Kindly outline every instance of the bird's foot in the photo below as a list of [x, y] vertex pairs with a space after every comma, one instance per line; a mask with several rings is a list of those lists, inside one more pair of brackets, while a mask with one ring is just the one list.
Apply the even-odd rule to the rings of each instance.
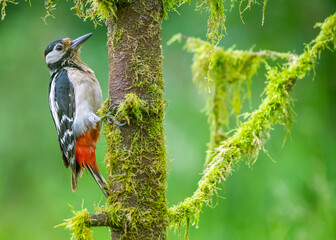
[[107, 119], [105, 120], [110, 124], [114, 123], [118, 126], [124, 126], [127, 122], [120, 123], [115, 117], [117, 108], [118, 108], [118, 104], [111, 104], [108, 110], [109, 110], [108, 113], [107, 113], [101, 117], [101, 120]]

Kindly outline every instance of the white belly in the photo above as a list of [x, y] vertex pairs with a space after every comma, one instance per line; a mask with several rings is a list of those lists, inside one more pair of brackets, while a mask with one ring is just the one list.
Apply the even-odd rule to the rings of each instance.
[[100, 118], [96, 115], [98, 110], [101, 106], [103, 101], [102, 98], [102, 92], [99, 83], [95, 77], [93, 73], [86, 74], [76, 69], [70, 68], [66, 70], [68, 70], [69, 79], [72, 81], [74, 89], [76, 105], [76, 110], [74, 122], [73, 127], [74, 133], [76, 137], [81, 135], [85, 132], [90, 129], [95, 129], [100, 121]]

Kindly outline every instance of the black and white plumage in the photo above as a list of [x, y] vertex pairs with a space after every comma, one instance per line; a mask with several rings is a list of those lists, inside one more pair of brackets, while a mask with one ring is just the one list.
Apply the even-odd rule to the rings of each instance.
[[101, 89], [93, 71], [82, 62], [79, 57], [81, 45], [93, 34], [87, 34], [74, 40], [67, 38], [59, 39], [49, 44], [45, 51], [45, 59], [51, 75], [49, 86], [49, 105], [53, 120], [57, 131], [58, 139], [64, 165], [71, 168], [71, 184], [73, 191], [76, 189], [78, 178], [81, 174], [84, 168], [88, 169], [106, 196], [107, 196], [107, 183], [99, 171], [97, 166], [95, 154], [96, 144], [99, 137], [100, 127], [100, 119], [96, 113], [102, 104], [102, 94]]
[[69, 79], [68, 76], [67, 70], [61, 69], [59, 72], [54, 74], [51, 78], [49, 86], [49, 105], [50, 109], [56, 128], [63, 161], [66, 167], [71, 166], [75, 166], [75, 156], [75, 138], [73, 130], [74, 116], [76, 111], [74, 89], [73, 85]]

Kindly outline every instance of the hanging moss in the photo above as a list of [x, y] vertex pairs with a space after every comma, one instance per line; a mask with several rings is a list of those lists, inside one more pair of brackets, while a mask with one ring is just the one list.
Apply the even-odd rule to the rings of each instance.
[[[139, 229], [159, 229], [161, 236], [147, 235], [148, 239], [164, 239], [166, 220], [172, 226], [187, 225], [186, 239], [190, 220], [194, 217], [194, 223], [198, 224], [199, 216], [204, 204], [208, 204], [212, 197], [218, 190], [218, 184], [226, 179], [231, 173], [234, 166], [244, 155], [250, 163], [256, 160], [260, 150], [264, 150], [264, 143], [268, 138], [273, 125], [277, 122], [291, 128], [291, 109], [292, 101], [288, 93], [297, 79], [303, 78], [308, 70], [312, 69], [321, 51], [333, 44], [336, 49], [336, 15], [331, 16], [322, 24], [318, 24], [321, 28], [320, 35], [307, 46], [304, 53], [280, 68], [267, 66], [267, 78], [269, 82], [265, 90], [265, 98], [257, 110], [245, 116], [246, 121], [238, 126], [230, 135], [217, 132], [218, 127], [226, 124], [226, 113], [234, 112], [237, 114], [240, 110], [242, 102], [249, 94], [249, 82], [259, 65], [262, 57], [257, 54], [239, 52], [233, 49], [226, 50], [215, 48], [225, 30], [225, 6], [222, 0], [201, 0], [196, 2], [197, 9], [207, 9], [210, 14], [208, 22], [208, 39], [211, 39], [211, 44], [203, 44], [198, 40], [191, 40], [186, 46], [198, 49], [199, 59], [194, 68], [195, 81], [211, 90], [212, 104], [213, 110], [208, 112], [214, 122], [216, 137], [213, 142], [220, 144], [214, 151], [212, 160], [207, 166], [194, 194], [178, 205], [171, 208], [166, 212], [165, 186], [166, 170], [166, 157], [163, 126], [163, 117], [166, 103], [162, 98], [163, 89], [161, 57], [153, 58], [152, 52], [148, 50], [149, 58], [138, 58], [139, 52], [134, 52], [133, 59], [129, 67], [136, 72], [133, 82], [136, 89], [127, 95], [117, 108], [117, 119], [129, 122], [122, 131], [130, 134], [121, 134], [121, 127], [115, 124], [104, 123], [107, 145], [106, 163], [109, 170], [109, 184], [114, 193], [109, 196], [107, 207], [98, 209], [98, 213], [107, 214], [113, 225], [122, 226], [125, 231], [123, 237], [132, 238]], [[107, 20], [115, 20], [118, 7], [132, 0], [74, 0], [75, 5], [73, 8], [80, 17], [93, 20], [95, 24]], [[87, 209], [75, 212], [74, 217], [65, 221], [64, 225], [73, 232], [72, 239], [92, 239], [92, 232], [89, 228], [91, 221]], [[190, 3], [192, 0], [164, 0], [163, 14], [167, 17], [167, 12], [185, 3]], [[254, 4], [257, 0], [248, 0], [243, 7], [243, 0], [231, 0], [231, 9], [238, 1], [241, 15]], [[46, 0], [47, 15], [52, 16], [55, 5], [53, 0]], [[123, 36], [128, 36], [125, 29], [120, 29], [113, 34], [120, 37], [112, 46], [116, 47]], [[0, 0], [2, 20], [4, 18], [6, 5], [15, 1]], [[107, 113], [110, 101], [106, 101], [101, 110], [101, 114]], [[228, 110], [221, 107], [221, 102], [229, 102], [233, 107]], [[149, 24], [148, 33], [151, 34], [151, 27], [158, 22], [159, 15]], [[228, 89], [235, 85], [233, 95], [221, 96], [229, 93]], [[135, 26], [141, 28], [144, 24], [140, 19]], [[145, 88], [149, 96], [138, 94]], [[135, 46], [144, 53], [146, 46]], [[267, 0], [263, 1], [263, 20]], [[152, 66], [159, 68], [153, 72]]]
[[46, 24], [46, 19], [49, 17], [55, 18], [54, 17], [53, 13], [56, 9], [56, 1], [54, 0], [47, 0], [44, 2], [46, 13], [44, 17], [42, 17], [42, 19]]
[[[6, 8], [8, 3], [15, 4], [16, 4], [20, 3], [14, 0], [0, 0], [1, 14], [1, 20], [4, 20], [6, 15]], [[28, 0], [29, 4], [30, 6], [31, 4], [31, 0]], [[27, 0], [24, 1], [27, 2]]]
[[[206, 110], [210, 127], [210, 141], [208, 145], [206, 164], [212, 161], [213, 149], [217, 148], [221, 142], [227, 138], [227, 134], [225, 133], [229, 126], [230, 115], [235, 115], [238, 123], [238, 118], [243, 104], [246, 99], [250, 99], [251, 93], [251, 82], [254, 75], [262, 62], [266, 61], [267, 58], [284, 58], [288, 60], [294, 57], [292, 54], [284, 53], [278, 53], [266, 51], [253, 52], [251, 49], [246, 51], [236, 50], [233, 48], [226, 49], [219, 47], [214, 47], [208, 42], [196, 38], [186, 37], [186, 41], [185, 48], [189, 51], [194, 53], [192, 68], [192, 75], [194, 83], [203, 91], [206, 91], [208, 96]], [[169, 42], [169, 44], [175, 41], [181, 41], [182, 35], [178, 34], [173, 37]]]
[[75, 5], [75, 6], [71, 9], [76, 11], [77, 16], [78, 16], [84, 20], [84, 21], [88, 19], [92, 20], [95, 25], [95, 26], [101, 22], [103, 22], [109, 19], [115, 19], [116, 17], [117, 3], [122, 1], [114, 0], [104, 0], [100, 1], [92, 0], [75, 0], [73, 1]]
[[267, 76], [268, 83], [265, 89], [265, 97], [258, 109], [249, 114], [245, 114], [246, 121], [242, 123], [238, 127], [229, 138], [221, 143], [218, 148], [214, 150], [214, 156], [212, 162], [206, 166], [201, 179], [198, 184], [198, 188], [193, 195], [179, 204], [168, 209], [169, 223], [171, 227], [178, 227], [182, 224], [188, 224], [189, 219], [193, 216], [197, 226], [200, 213], [204, 204], [208, 204], [212, 197], [217, 192], [219, 183], [225, 180], [232, 172], [233, 167], [241, 160], [243, 156], [250, 162], [254, 162], [257, 158], [260, 150], [264, 150], [264, 143], [269, 137], [274, 124], [283, 124], [289, 129], [291, 125], [292, 100], [289, 95], [289, 91], [297, 79], [301, 79], [305, 76], [307, 72], [313, 69], [321, 51], [332, 46], [336, 50], [336, 13], [325, 20], [324, 24], [317, 24], [321, 29], [320, 33], [311, 43], [306, 46], [304, 53], [281, 67], [271, 67], [267, 66]]
[[[77, 15], [84, 20], [90, 19], [97, 25], [107, 20], [116, 19], [116, 13], [118, 6], [133, 1], [131, 0], [73, 0], [74, 6], [71, 10], [75, 10]], [[226, 18], [225, 13], [226, 9], [223, 0], [203, 0], [199, 1], [195, 1], [196, 5], [196, 10], [204, 9], [210, 13], [208, 21], [208, 30], [207, 35], [208, 39], [211, 39], [213, 44], [218, 43], [224, 35], [225, 29], [225, 20]], [[186, 3], [190, 4], [193, 0], [163, 0], [164, 10], [164, 18], [168, 18], [168, 11], [177, 11], [178, 7]], [[56, 0], [45, 0], [46, 15], [42, 18], [44, 22], [49, 17], [54, 17], [53, 12], [56, 8]], [[239, 0], [239, 10], [241, 17], [246, 10], [250, 9], [252, 5], [258, 2], [255, 0], [248, 0], [243, 8], [244, 0]], [[18, 2], [11, 0], [0, 0], [1, 10], [1, 19], [3, 20], [6, 15], [5, 9], [8, 3], [17, 4]], [[264, 16], [267, 0], [263, 0], [262, 25], [264, 22]], [[234, 7], [238, 0], [230, 0], [230, 10]]]
[[262, 27], [264, 24], [265, 17], [265, 13], [266, 5], [268, 0], [264, 0], [263, 4], [263, 8], [262, 21]]
[[[228, 8], [225, 7], [224, 2], [226, 1], [220, 0], [201, 0], [197, 1], [187, 0], [163, 0], [164, 10], [164, 18], [168, 18], [168, 11], [177, 11], [178, 7], [186, 3], [190, 3], [195, 2], [196, 6], [196, 10], [200, 10], [204, 9], [211, 14], [210, 15], [208, 21], [208, 25], [207, 38], [211, 40], [212, 45], [216, 45], [221, 39], [223, 37], [226, 30], [225, 23], [226, 17], [225, 12]], [[244, 7], [245, 0], [230, 0], [230, 10], [235, 6], [238, 1], [239, 3], [239, 10], [242, 21], [243, 21], [243, 14], [246, 10], [250, 9], [253, 4], [257, 4], [257, 0], [248, 0]], [[264, 21], [264, 16], [267, 0], [264, 0], [263, 2], [262, 25]]]

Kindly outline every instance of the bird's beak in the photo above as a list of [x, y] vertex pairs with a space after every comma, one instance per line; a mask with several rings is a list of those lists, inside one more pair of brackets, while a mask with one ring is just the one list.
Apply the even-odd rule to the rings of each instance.
[[89, 34], [86, 34], [82, 36], [77, 38], [78, 39], [73, 40], [70, 46], [71, 49], [75, 50], [79, 48], [87, 39], [91, 37], [92, 33], [87, 33]]

